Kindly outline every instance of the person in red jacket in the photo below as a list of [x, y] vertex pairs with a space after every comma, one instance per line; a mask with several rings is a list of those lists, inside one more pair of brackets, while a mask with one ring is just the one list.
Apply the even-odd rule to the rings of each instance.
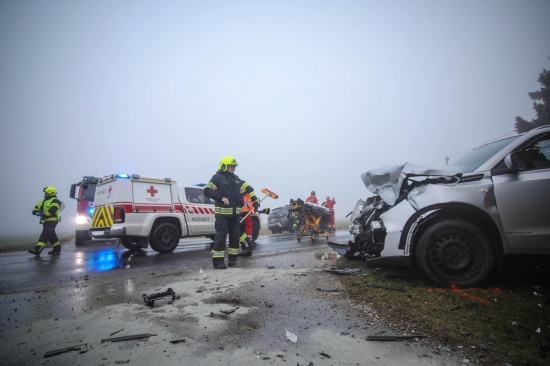
[[322, 206], [324, 206], [330, 210], [330, 218], [328, 224], [332, 229], [332, 231], [335, 231], [335, 222], [334, 209], [334, 205], [336, 202], [333, 197], [332, 200], [328, 195], [325, 202], [323, 202]]
[[318, 200], [315, 194], [315, 191], [311, 191], [311, 195], [306, 199], [306, 202], [310, 202], [316, 204], [318, 204]]

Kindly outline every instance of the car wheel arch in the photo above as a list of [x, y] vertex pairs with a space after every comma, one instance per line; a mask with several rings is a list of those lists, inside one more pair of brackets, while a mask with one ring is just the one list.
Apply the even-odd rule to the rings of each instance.
[[[414, 223], [424, 214], [430, 211], [434, 211], [419, 221], [411, 236], [410, 243], [410, 250], [411, 264], [415, 266], [415, 252], [418, 247], [418, 240], [427, 229], [436, 222], [447, 220], [460, 220], [468, 222], [476, 226], [487, 235], [496, 258], [495, 269], [501, 270], [501, 260], [503, 256], [503, 242], [498, 227], [492, 218], [484, 211], [475, 206], [459, 203], [441, 204], [424, 208], [418, 211], [406, 224], [403, 233], [408, 233]], [[407, 235], [402, 235], [399, 248], [405, 248]]]

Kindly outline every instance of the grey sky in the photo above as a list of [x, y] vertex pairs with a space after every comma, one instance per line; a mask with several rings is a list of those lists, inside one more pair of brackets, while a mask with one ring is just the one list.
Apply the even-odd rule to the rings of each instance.
[[85, 175], [101, 175], [124, 172], [156, 177], [171, 177], [182, 183], [208, 182], [223, 155], [233, 155], [239, 163], [236, 173], [258, 190], [266, 187], [280, 195], [278, 202], [266, 198], [263, 207], [277, 207], [296, 197], [305, 198], [313, 188], [322, 202], [327, 195], [336, 197], [336, 215], [341, 218], [353, 209], [356, 200], [370, 196], [359, 176], [366, 170], [408, 161], [423, 165], [442, 166], [446, 156], [513, 131], [514, 117], [533, 118], [532, 102], [527, 93], [541, 88], [536, 79], [543, 68], [550, 68], [550, 0], [478, 1], [123, 1], [1, 1], [0, 9], [0, 102], [3, 208], [0, 212], [0, 234], [40, 231], [31, 210], [42, 197], [43, 186], [55, 185], [67, 207], [61, 229], [71, 230], [75, 203], [68, 197], [70, 185]]

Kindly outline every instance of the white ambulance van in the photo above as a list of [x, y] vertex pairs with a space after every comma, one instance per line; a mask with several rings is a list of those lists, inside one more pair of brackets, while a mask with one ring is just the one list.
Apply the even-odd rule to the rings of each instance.
[[93, 238], [119, 238], [124, 247], [133, 250], [141, 248], [147, 248], [149, 244], [153, 250], [163, 253], [173, 251], [179, 243], [180, 238], [204, 236], [213, 239], [215, 232], [214, 202], [204, 195], [204, 187], [199, 185], [178, 186], [176, 182], [169, 178], [158, 179], [142, 177], [136, 174], [118, 174], [102, 178], [96, 189], [94, 200], [94, 211], [89, 232]]

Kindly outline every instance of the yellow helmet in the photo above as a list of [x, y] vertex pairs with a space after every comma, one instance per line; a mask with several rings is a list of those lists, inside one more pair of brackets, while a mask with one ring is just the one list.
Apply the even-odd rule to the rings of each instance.
[[238, 164], [234, 157], [230, 156], [226, 156], [222, 158], [220, 162], [219, 169], [221, 171], [227, 171], [227, 167], [230, 166], [237, 166]]
[[50, 196], [55, 196], [57, 192], [56, 188], [51, 186], [48, 186], [43, 189], [44, 192]]

